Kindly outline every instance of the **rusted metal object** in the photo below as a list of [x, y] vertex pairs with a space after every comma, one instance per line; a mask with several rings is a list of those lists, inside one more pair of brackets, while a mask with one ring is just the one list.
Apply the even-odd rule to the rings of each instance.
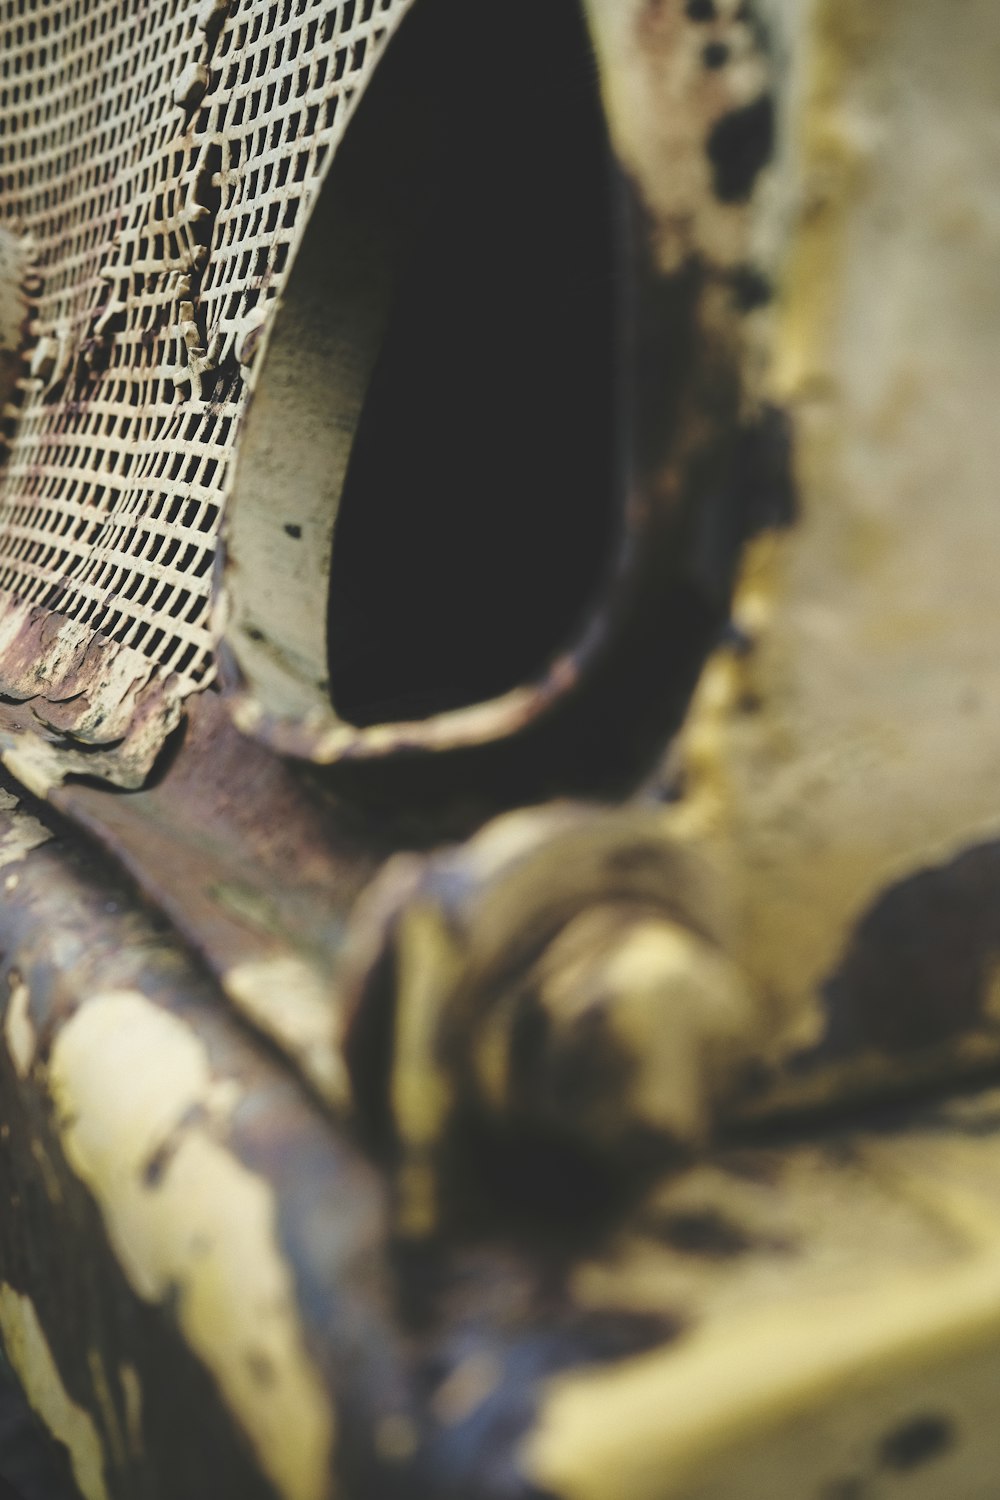
[[[223, 1012], [214, 985], [106, 866], [53, 833], [3, 794], [4, 1089], [3, 1163], [5, 1190], [2, 1327], [10, 1357], [55, 1435], [70, 1451], [77, 1482], [86, 1497], [193, 1494], [321, 1496], [333, 1486], [338, 1400], [402, 1421], [405, 1403], [384, 1262], [384, 1194], [377, 1177], [282, 1069]], [[342, 1382], [359, 1380], [354, 1397]]]
[[94, 787], [68, 784], [52, 794], [53, 804], [92, 834], [121, 861], [144, 893], [173, 923], [216, 976], [232, 1003], [283, 1049], [328, 1102], [343, 1106], [346, 1100], [341, 1023], [335, 995], [335, 967], [344, 944], [350, 907], [387, 852], [377, 838], [366, 841], [353, 820], [318, 802], [275, 757], [237, 736], [215, 694], [206, 694], [191, 704], [182, 744], [157, 785], [123, 798]]
[[993, 202], [997, 45], [987, 0], [954, 14], [938, 0], [874, 9], [855, 0], [586, 0], [470, 9], [466, 0], [127, 6], [28, 5], [7, 16], [0, 284], [32, 311], [24, 339], [0, 306], [18, 377], [0, 493], [0, 754], [45, 808], [2, 809], [0, 945], [6, 976], [0, 1151], [12, 1211], [0, 1228], [0, 1333], [31, 1399], [67, 1452], [86, 1498], [228, 1495], [458, 1500], [743, 1500], [783, 1493], [882, 1500], [908, 1475], [927, 1494], [981, 1495], [1000, 1464], [989, 1408], [1000, 1356], [995, 1077], [1000, 1058], [996, 725], [997, 222]]
[[[694, 517], [732, 480], [739, 430], [741, 334], [749, 223], [749, 188], [706, 210], [704, 137], [737, 101], [723, 80], [706, 92], [696, 71], [675, 80], [688, 133], [669, 143], [673, 172], [690, 187], [661, 219], [624, 147], [629, 121], [602, 107], [582, 8], [559, 0], [546, 14], [483, 27], [483, 45], [466, 64], [458, 7], [435, 2], [414, 11], [363, 98], [325, 181], [276, 313], [262, 336], [227, 516], [221, 661], [239, 727], [284, 753], [318, 762], [442, 751], [494, 742], [608, 693], [611, 681], [639, 656], [659, 658], [669, 679], [688, 674], [725, 608], [726, 557], [715, 585], [699, 576], [688, 535]], [[732, 23], [747, 52], [740, 86], [766, 109], [767, 60], [744, 23]], [[393, 418], [395, 398], [420, 407], [398, 434], [411, 468], [396, 471], [376, 437]], [[538, 616], [527, 656], [516, 647], [539, 594], [557, 596], [569, 576], [561, 617]], [[433, 400], [423, 409], [414, 383], [431, 380], [448, 413], [435, 437]], [[467, 298], [476, 297], [485, 333], [464, 343], [454, 324], [472, 327]], [[518, 110], [508, 106], [513, 77], [524, 97]], [[442, 344], [461, 373], [456, 382], [436, 344]], [[555, 402], [539, 378], [565, 386]], [[433, 301], [434, 317], [420, 322], [422, 299]], [[404, 496], [420, 493], [419, 523]], [[490, 469], [498, 464], [507, 483], [501, 494]], [[450, 268], [440, 286], [432, 279], [437, 262]], [[472, 272], [450, 291], [456, 265]], [[394, 383], [407, 379], [409, 396], [394, 398]], [[508, 660], [491, 660], [508, 637]], [[461, 518], [472, 510], [481, 537]]]

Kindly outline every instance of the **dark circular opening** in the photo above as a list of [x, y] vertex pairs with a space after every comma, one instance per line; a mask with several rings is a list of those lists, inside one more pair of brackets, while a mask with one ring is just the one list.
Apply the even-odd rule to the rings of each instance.
[[616, 369], [620, 253], [618, 195], [590, 43], [578, 0], [509, 0], [502, 8], [463, 0], [416, 0], [365, 95], [342, 149], [382, 192], [380, 255], [390, 268], [387, 318], [354, 437], [334, 533], [328, 616], [330, 694], [340, 717], [359, 726], [428, 715], [485, 700], [536, 676], [581, 627], [613, 559], [619, 522]]

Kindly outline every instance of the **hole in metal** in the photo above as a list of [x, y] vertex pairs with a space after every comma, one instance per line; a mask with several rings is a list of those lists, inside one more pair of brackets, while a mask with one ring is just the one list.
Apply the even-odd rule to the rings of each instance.
[[341, 150], [381, 192], [379, 255], [390, 268], [386, 320], [361, 408], [339, 501], [330, 574], [327, 643], [331, 698], [338, 715], [357, 726], [425, 716], [488, 699], [534, 677], [580, 630], [614, 556], [619, 515], [616, 362], [620, 260], [618, 198], [593, 58], [578, 0], [518, 0], [499, 11], [458, 0], [423, 0], [402, 25], [369, 89]]

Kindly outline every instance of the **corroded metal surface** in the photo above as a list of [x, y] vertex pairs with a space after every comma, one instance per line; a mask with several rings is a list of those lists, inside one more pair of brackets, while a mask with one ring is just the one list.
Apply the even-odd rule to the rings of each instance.
[[[254, 336], [278, 292], [300, 224], [353, 106], [407, 0], [343, 0], [323, 6], [140, 4], [53, 5], [10, 1], [0, 16], [2, 162], [0, 198], [4, 228], [30, 246], [35, 281], [19, 400], [4, 470], [0, 542], [0, 589], [4, 600], [0, 682], [7, 697], [32, 701], [43, 746], [51, 723], [65, 737], [60, 758], [39, 751], [35, 781], [88, 761], [72, 752], [76, 741], [98, 752], [91, 769], [133, 785], [149, 768], [185, 694], [212, 674], [209, 614], [211, 567], [236, 428], [243, 410]], [[152, 716], [143, 712], [143, 695], [158, 704]], [[24, 756], [24, 725], [14, 743]]]
[[77, 1482], [88, 1500], [145, 1495], [281, 1495], [306, 1500], [333, 1492], [338, 1400], [396, 1416], [403, 1401], [385, 1279], [382, 1192], [376, 1177], [262, 1049], [253, 1047], [221, 1011], [212, 985], [120, 883], [55, 837], [5, 793], [2, 830], [4, 1003], [3, 1164], [6, 1200], [18, 1210], [3, 1217], [2, 1325], [5, 1345], [41, 1414], [72, 1455]]
[[[560, 281], [598, 273], [624, 283], [616, 308], [605, 406], [630, 405], [611, 441], [629, 452], [608, 478], [608, 499], [622, 515], [605, 540], [601, 587], [581, 622], [571, 616], [548, 659], [540, 642], [535, 678], [443, 712], [407, 717], [406, 706], [359, 725], [337, 710], [336, 671], [326, 638], [330, 551], [350, 543], [337, 532], [340, 505], [365, 437], [362, 419], [366, 388], [379, 389], [378, 349], [406, 293], [399, 243], [408, 208], [395, 174], [426, 172], [439, 215], [443, 193], [467, 201], [473, 232], [456, 215], [456, 245], [441, 250], [461, 261], [483, 260], [483, 278], [518, 278], [517, 237], [495, 265], [473, 233], [502, 235], [502, 218], [522, 207], [507, 174], [528, 175], [532, 155], [545, 162], [547, 188], [566, 215], [575, 207], [560, 178], [583, 170], [572, 158], [574, 141], [557, 137], [562, 155], [548, 155], [558, 111], [575, 109], [574, 128], [584, 136], [593, 124], [577, 100], [593, 62], [577, 4], [549, 7], [563, 21], [542, 25], [527, 5], [515, 5], [506, 30], [484, 26], [467, 63], [458, 6], [431, 2], [410, 17], [358, 111], [326, 183], [275, 318], [265, 327], [226, 520], [223, 658], [239, 727], [286, 753], [317, 761], [446, 750], [512, 736], [583, 695], [609, 696], [609, 683], [637, 654], [660, 654], [675, 674], [679, 624], [669, 602], [685, 596], [687, 650], [705, 649], [725, 595], [725, 561], [716, 599], [699, 572], [688, 535], [693, 519], [734, 483], [733, 458], [741, 424], [753, 425], [741, 377], [746, 282], [753, 257], [751, 191], [769, 153], [768, 129], [747, 146], [724, 191], [715, 192], [709, 148], [726, 119], [770, 120], [770, 57], [747, 17], [720, 23], [718, 45], [733, 49], [740, 66], [712, 73], [695, 62], [701, 32], [689, 22], [677, 56], [658, 46], [656, 22], [638, 57], [617, 58], [609, 33], [605, 88], [605, 184], [592, 189], [611, 224], [608, 263], [594, 271], [571, 246], [553, 279], [549, 302], [556, 304]], [[499, 407], [494, 442], [516, 446], [519, 424], [529, 424], [530, 355], [519, 345], [507, 393], [474, 366], [467, 373]], [[517, 627], [512, 610], [530, 608], [519, 595], [515, 556], [540, 546], [538, 514], [519, 513], [522, 531], [511, 557], [509, 587], [479, 648]], [[588, 526], [584, 481], [565, 456], [551, 483], [579, 493], [566, 509], [563, 553], [553, 569], [572, 570], [573, 533]], [[539, 118], [539, 138], [518, 158], [517, 119], [503, 120], [513, 79]], [[499, 456], [485, 451], [463, 481], [470, 505], [515, 507], [515, 497], [492, 496], [487, 469]], [[420, 491], [428, 529], [444, 465], [422, 474], [419, 444], [411, 439], [417, 472], [394, 477]], [[400, 590], [398, 654], [432, 602], [417, 589]], [[675, 126], [651, 153], [633, 155], [636, 127], [651, 119]], [[566, 444], [585, 445], [586, 430], [559, 425], [560, 400], [547, 395], [548, 420]], [[530, 486], [532, 465], [546, 465], [543, 426], [512, 485]], [[520, 331], [547, 359], [545, 308]], [[590, 17], [593, 40], [617, 28], [613, 8], [596, 5]], [[587, 328], [602, 289], [599, 283], [575, 304], [575, 321]], [[451, 154], [439, 145], [459, 129], [469, 131], [474, 150]], [[515, 320], [502, 286], [482, 286], [483, 319], [493, 299]], [[472, 178], [483, 172], [493, 215], [480, 209]], [[559, 105], [548, 118], [531, 103], [548, 88]], [[437, 538], [476, 579], [477, 555], [460, 562], [458, 542]], [[666, 202], [657, 201], [667, 160], [674, 188]], [[426, 334], [447, 339], [447, 307]], [[420, 535], [398, 520], [401, 543], [416, 547]], [[466, 621], [444, 636], [478, 629], [471, 600]], [[523, 37], [534, 33], [535, 71], [526, 64]], [[447, 575], [435, 569], [426, 589], [447, 588]], [[508, 358], [494, 329], [490, 358]], [[572, 370], [555, 368], [551, 379], [571, 386]], [[367, 202], [357, 179], [382, 188]], [[476, 115], [480, 93], [496, 126]], [[457, 423], [471, 419], [454, 396]], [[542, 217], [535, 198], [523, 210]], [[420, 241], [423, 222], [406, 231]], [[577, 362], [590, 353], [582, 337]]]
[[462, 1233], [416, 1241], [393, 1230], [381, 1179], [280, 1068], [225, 1015], [211, 985], [121, 882], [7, 797], [1, 825], [4, 1118], [0, 1165], [16, 1214], [4, 1216], [0, 1320], [7, 1349], [87, 1496], [332, 1496], [558, 1497], [762, 1495], [803, 1484], [820, 1495], [863, 1483], [878, 1492], [904, 1474], [963, 1493], [997, 1462], [995, 1424], [979, 1417], [993, 1397], [1000, 1299], [996, 1092], [788, 1137], [719, 1145], [696, 1168], [659, 1180], [625, 1204], [598, 1178], [549, 1177], [537, 1155], [513, 1175], [498, 1154], [482, 1154]]
[[340, 1013], [336, 998], [334, 972], [343, 945], [349, 908], [386, 853], [377, 839], [366, 843], [352, 824], [316, 802], [279, 761], [235, 734], [215, 694], [205, 694], [192, 705], [182, 748], [158, 785], [120, 799], [93, 787], [70, 784], [53, 793], [53, 803], [90, 831], [121, 860], [150, 900], [169, 917], [218, 978], [231, 1002], [284, 1050], [328, 1103], [343, 1106], [346, 1096]]
[[[468, 1500], [731, 1500], [793, 1492], [830, 1499], [984, 1494], [1000, 1464], [991, 1407], [1000, 1355], [995, 1077], [1000, 1059], [995, 575], [1000, 232], [995, 207], [998, 38], [989, 1], [870, 6], [859, 0], [589, 0], [588, 79], [626, 229], [609, 273], [624, 286], [612, 340], [620, 561], [563, 639], [507, 694], [404, 682], [351, 722], [331, 685], [337, 513], [397, 303], [359, 303], [357, 228], [402, 201], [365, 177], [361, 218], [341, 217], [353, 148], [380, 125], [361, 94], [385, 43], [404, 97], [441, 99], [433, 68], [490, 45], [493, 10], [451, 0], [188, 7], [41, 6], [10, 6], [5, 221], [32, 271], [17, 284], [36, 305], [3, 477], [0, 737], [8, 767], [128, 869], [139, 892], [39, 816], [7, 806], [0, 838], [0, 948], [6, 967], [2, 1163], [17, 1210], [2, 1226], [0, 1330], [32, 1400], [69, 1453], [86, 1498], [220, 1494]], [[209, 561], [234, 481], [217, 615], [224, 693], [209, 685]], [[59, 131], [97, 129], [111, 110], [104, 185]], [[235, 482], [236, 422], [253, 381], [258, 392]], [[401, 605], [384, 624], [402, 649], [421, 621]], [[134, 47], [134, 81], [94, 104]], [[303, 373], [294, 360], [303, 329], [317, 334]], [[435, 498], [431, 482], [411, 498], [418, 523]]]

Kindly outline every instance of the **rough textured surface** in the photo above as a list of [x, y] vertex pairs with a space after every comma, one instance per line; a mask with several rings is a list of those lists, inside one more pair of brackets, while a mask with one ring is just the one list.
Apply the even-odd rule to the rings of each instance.
[[[206, 686], [208, 561], [248, 368], [265, 391], [286, 369], [278, 324], [259, 312], [294, 274], [293, 253], [312, 191], [400, 5], [10, 6], [2, 107], [18, 124], [3, 204], [34, 215], [40, 282], [20, 412], [13, 410], [0, 544], [17, 598], [0, 618], [1, 730], [9, 766], [111, 850], [174, 929], [47, 815], [4, 803], [0, 821], [0, 953], [4, 976], [0, 1328], [33, 1404], [64, 1445], [87, 1500], [919, 1500], [993, 1490], [999, 1461], [1000, 1218], [997, 1205], [997, 30], [988, 0], [594, 0], [586, 8], [617, 177], [628, 208], [619, 370], [624, 431], [624, 564], [603, 608], [545, 676], [513, 698], [387, 725], [336, 721], [324, 676], [321, 591], [337, 493], [279, 525], [283, 558], [315, 528], [311, 589], [283, 604], [314, 656], [294, 692], [280, 642], [252, 613], [279, 610], [298, 575], [276, 559], [258, 598], [236, 496], [227, 589], [218, 596], [233, 727]], [[110, 107], [134, 111], [136, 157], [96, 187], [58, 130], [98, 128], [89, 92], [120, 80], [117, 41], [131, 34], [142, 64]], [[49, 487], [69, 510], [64, 559], [44, 552]], [[363, 369], [336, 414], [350, 438], [371, 350], [344, 336]], [[102, 785], [55, 782], [86, 768], [143, 790], [120, 798]]]
[[[599, 1201], [555, 1163], [509, 1173], [501, 1156], [481, 1155], [476, 1195], [465, 1198], [466, 1232], [445, 1237], [394, 1233], [377, 1177], [279, 1069], [223, 1013], [211, 986], [119, 881], [8, 799], [0, 827], [4, 972], [2, 1182], [15, 1211], [0, 1223], [5, 1340], [30, 1390], [32, 1369], [49, 1371], [34, 1399], [70, 1451], [83, 1494], [90, 1497], [417, 1495], [455, 1500], [635, 1496], [767, 1495], [774, 1485], [826, 1497], [850, 1482], [881, 1498], [907, 1473], [916, 1495], [969, 1494], [1000, 1458], [991, 1420], [1000, 1296], [996, 1093], [853, 1121], [825, 1131], [718, 1144], [710, 1159], [650, 1184], [627, 1204]], [[316, 1382], [319, 1408], [297, 1395], [280, 1423], [273, 1418], [301, 1378]], [[275, 1273], [288, 1280], [281, 1295], [256, 1305]]]
[[[35, 281], [17, 405], [11, 410], [0, 514], [0, 594], [5, 602], [0, 682], [7, 697], [33, 700], [43, 741], [47, 725], [108, 752], [93, 768], [115, 780], [133, 781], [148, 769], [185, 693], [212, 673], [209, 604], [212, 563], [236, 430], [245, 405], [255, 335], [281, 287], [290, 250], [352, 107], [407, 0], [338, 0], [321, 6], [256, 3], [197, 7], [179, 0], [125, 5], [103, 0], [83, 7], [11, 0], [0, 10], [0, 215], [5, 230], [31, 247]], [[148, 683], [161, 703], [157, 722], [144, 722], [140, 701]], [[59, 686], [67, 654], [75, 657], [73, 686]], [[22, 681], [25, 656], [37, 673], [32, 693]], [[22, 655], [9, 635], [31, 631]]]
[[6, 1300], [0, 1307], [5, 1345], [37, 1408], [73, 1453], [76, 1478], [88, 1499], [197, 1493], [315, 1500], [332, 1492], [337, 1469], [366, 1466], [365, 1437], [354, 1427], [355, 1460], [334, 1449], [339, 1401], [393, 1414], [402, 1400], [381, 1250], [382, 1194], [374, 1176], [270, 1058], [225, 1019], [212, 985], [101, 865], [75, 854], [7, 800], [2, 833], [4, 900], [0, 921], [6, 992], [2, 1172], [5, 1203], [0, 1251]]

